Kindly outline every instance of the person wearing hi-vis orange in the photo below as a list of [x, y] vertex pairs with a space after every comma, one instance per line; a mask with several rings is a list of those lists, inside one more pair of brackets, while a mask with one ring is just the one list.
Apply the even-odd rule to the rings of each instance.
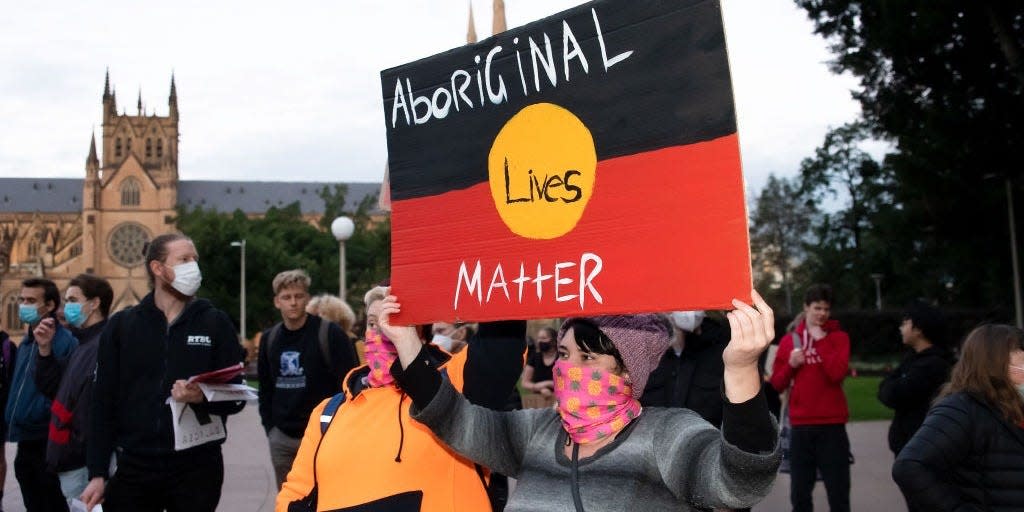
[[[412, 419], [409, 411], [412, 401], [391, 376], [391, 368], [397, 358], [397, 349], [372, 324], [385, 295], [383, 287], [366, 293], [367, 313], [371, 320], [366, 337], [366, 364], [351, 371], [343, 382], [344, 394], [324, 401], [314, 409], [293, 465], [277, 497], [276, 511], [311, 510], [393, 510], [475, 512], [491, 510], [486, 485], [488, 471], [449, 449], [428, 428]], [[481, 323], [478, 334], [470, 339], [468, 348], [453, 356], [434, 345], [426, 345], [427, 351], [457, 389], [475, 404], [500, 410], [513, 389], [522, 369], [522, 355], [525, 349], [526, 325], [523, 321]]]

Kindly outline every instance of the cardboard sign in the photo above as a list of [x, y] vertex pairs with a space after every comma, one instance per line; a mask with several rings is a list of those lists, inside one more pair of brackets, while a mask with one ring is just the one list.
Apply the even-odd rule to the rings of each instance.
[[172, 410], [173, 432], [175, 439], [175, 450], [179, 451], [210, 442], [227, 438], [223, 417], [212, 415], [200, 419], [196, 414], [193, 408], [186, 403], [181, 403], [168, 398], [167, 403]]
[[392, 206], [392, 284], [404, 309], [399, 322], [418, 323], [440, 320], [476, 321], [678, 310], [730, 308], [731, 298], [749, 299], [751, 283], [747, 221], [731, 84], [719, 1], [706, 0], [598, 0], [474, 44], [382, 72]]

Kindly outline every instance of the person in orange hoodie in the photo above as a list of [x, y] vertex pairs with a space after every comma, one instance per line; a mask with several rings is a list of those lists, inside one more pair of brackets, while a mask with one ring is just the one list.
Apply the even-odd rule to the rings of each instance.
[[[276, 511], [305, 510], [347, 510], [351, 508], [366, 512], [378, 510], [475, 512], [491, 510], [486, 485], [488, 471], [452, 451], [427, 428], [410, 417], [411, 398], [395, 383], [390, 371], [397, 358], [397, 349], [374, 325], [387, 289], [379, 287], [368, 291], [364, 301], [367, 305], [366, 364], [351, 371], [343, 382], [344, 398], [326, 399], [313, 410], [296, 458], [276, 501]], [[501, 410], [521, 373], [526, 336], [526, 323], [522, 321], [483, 322], [466, 349], [453, 356], [435, 345], [427, 344], [428, 353], [457, 389], [474, 404]]]
[[849, 336], [841, 330], [838, 321], [829, 319], [833, 297], [831, 286], [818, 284], [811, 286], [804, 295], [804, 320], [798, 324], [794, 332], [782, 337], [774, 363], [770, 384], [780, 393], [792, 386], [789, 401], [789, 416], [792, 427], [790, 442], [790, 466], [791, 470], [790, 499], [794, 512], [811, 511], [813, 506], [811, 495], [816, 481], [816, 472], [820, 472], [826, 488], [830, 511], [835, 512], [849, 511], [850, 477], [850, 443], [845, 427], [849, 417], [847, 403], [842, 384], [848, 372], [850, 345]]

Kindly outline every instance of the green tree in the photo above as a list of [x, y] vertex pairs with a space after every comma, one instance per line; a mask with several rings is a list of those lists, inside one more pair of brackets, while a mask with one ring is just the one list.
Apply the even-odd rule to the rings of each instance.
[[1019, 177], [1024, 168], [1024, 121], [1024, 76], [1020, 61], [1021, 43], [1024, 39], [1024, 0], [981, 0], [970, 2], [947, 0], [795, 0], [815, 23], [816, 31], [830, 42], [836, 58], [831, 64], [836, 72], [849, 72], [861, 80], [857, 94], [868, 129], [894, 143], [896, 150], [884, 161], [894, 179], [893, 202], [899, 208], [884, 227], [900, 261], [892, 261], [912, 281], [899, 284], [915, 294], [965, 306], [1006, 306], [1011, 297], [1006, 205], [1002, 182], [1008, 179], [1019, 194]]
[[[311, 293], [338, 293], [338, 243], [322, 223], [310, 224], [302, 215], [299, 204], [295, 202], [283, 208], [271, 208], [262, 217], [250, 218], [241, 211], [226, 214], [206, 209], [180, 210], [176, 222], [177, 228], [195, 241], [205, 279], [200, 294], [210, 299], [237, 320], [240, 302], [239, 288], [240, 260], [238, 249], [230, 246], [232, 241], [246, 239], [247, 336], [266, 328], [280, 319], [273, 305], [272, 279], [279, 271], [300, 267], [309, 273], [313, 281]], [[358, 219], [355, 233], [347, 243], [347, 298], [358, 312], [362, 292], [388, 276], [390, 257], [390, 225], [388, 221], [372, 223], [367, 212], [335, 210]], [[336, 188], [331, 199], [344, 199], [345, 190]], [[371, 205], [373, 201], [363, 201], [364, 205]]]
[[794, 269], [803, 259], [813, 220], [817, 214], [815, 205], [801, 194], [799, 182], [795, 179], [778, 178], [772, 173], [757, 199], [751, 222], [751, 247], [759, 278], [758, 289], [782, 291], [787, 313], [793, 314]]

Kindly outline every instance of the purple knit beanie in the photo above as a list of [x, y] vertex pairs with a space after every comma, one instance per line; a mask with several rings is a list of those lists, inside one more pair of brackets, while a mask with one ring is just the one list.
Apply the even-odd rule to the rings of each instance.
[[[594, 324], [604, 335], [608, 337], [619, 352], [624, 362], [632, 384], [632, 396], [637, 399], [643, 394], [649, 375], [658, 365], [671, 341], [672, 331], [668, 322], [663, 316], [656, 314], [639, 314], [578, 318]], [[572, 323], [568, 321], [562, 325], [557, 338], [561, 340]]]

